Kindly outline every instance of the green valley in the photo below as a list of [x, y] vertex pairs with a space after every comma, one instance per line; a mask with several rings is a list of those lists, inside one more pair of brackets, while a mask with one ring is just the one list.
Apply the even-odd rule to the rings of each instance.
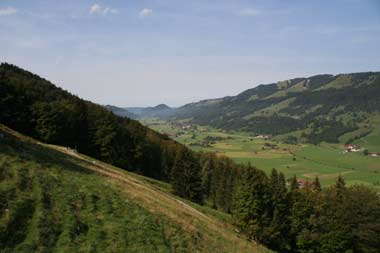
[[338, 175], [343, 175], [349, 185], [359, 183], [380, 189], [380, 156], [367, 156], [362, 153], [366, 149], [372, 152], [380, 152], [380, 132], [374, 132], [369, 135], [353, 141], [363, 149], [359, 152], [345, 152], [344, 143], [329, 143], [323, 142], [318, 145], [306, 143], [300, 143], [294, 144], [286, 143], [286, 136], [271, 137], [264, 135], [253, 136], [245, 132], [227, 131], [206, 126], [201, 126], [185, 121], [166, 121], [158, 119], [143, 119], [142, 122], [146, 125], [162, 133], [164, 133], [197, 151], [212, 152], [217, 152], [217, 154], [227, 156], [240, 163], [250, 163], [263, 170], [269, 174], [273, 168], [284, 173], [289, 180], [294, 174], [299, 178], [312, 181], [317, 175], [324, 186], [333, 184]]

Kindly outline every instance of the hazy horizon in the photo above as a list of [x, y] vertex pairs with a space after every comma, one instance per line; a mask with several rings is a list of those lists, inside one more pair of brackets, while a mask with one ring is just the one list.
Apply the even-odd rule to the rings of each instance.
[[[293, 79], [298, 78], [306, 78], [314, 76], [315, 75], [311, 75], [309, 76], [297, 76], [290, 78], [279, 80], [275, 80], [271, 82], [255, 84], [251, 87], [249, 87], [234, 94], [227, 94], [223, 96], [217, 97], [208, 97], [200, 99], [195, 98], [195, 99], [183, 104], [176, 105], [172, 105], [165, 102], [156, 103], [156, 104], [135, 105], [128, 105], [126, 106], [122, 105], [110, 104], [103, 104], [105, 105], [109, 105], [124, 108], [133, 108], [150, 107], [154, 107], [163, 104], [168, 106], [172, 108], [177, 108], [186, 105], [186, 104], [199, 102], [204, 100], [213, 99], [217, 99], [225, 97], [234, 96], [235, 96], [249, 89], [256, 87], [260, 85], [267, 85], [280, 81], [284, 81]], [[324, 73], [314, 74], [317, 75], [322, 75], [326, 74], [331, 75], [348, 74], [355, 73], [365, 73], [363, 72], [346, 72], [344, 73]], [[364, 72], [380, 72], [380, 67], [379, 69], [366, 71]]]
[[57, 85], [85, 99], [99, 103], [125, 107], [155, 106], [162, 103], [174, 107], [205, 99], [235, 95], [256, 85], [319, 74], [332, 74], [373, 71], [379, 71], [380, 61], [380, 3], [376, 1], [341, 0], [332, 2], [318, 1], [220, 1], [216, 2], [204, 1], [88, 1], [14, 1], [6, 0], [0, 2], [0, 46], [3, 50], [0, 61], [14, 64], [40, 75]]

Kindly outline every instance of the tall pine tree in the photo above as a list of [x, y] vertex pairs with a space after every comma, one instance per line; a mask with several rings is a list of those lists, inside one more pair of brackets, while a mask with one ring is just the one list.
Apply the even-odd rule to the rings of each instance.
[[181, 146], [178, 150], [172, 170], [172, 177], [171, 175], [173, 189], [174, 193], [184, 198], [186, 198], [198, 203], [203, 203], [203, 193], [201, 177], [201, 170], [199, 162], [192, 151], [186, 148]]

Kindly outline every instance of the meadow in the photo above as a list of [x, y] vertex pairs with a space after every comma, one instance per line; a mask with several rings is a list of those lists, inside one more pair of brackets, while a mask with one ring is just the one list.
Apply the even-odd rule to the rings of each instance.
[[[344, 145], [340, 144], [322, 143], [318, 145], [306, 144], [287, 144], [276, 138], [264, 138], [265, 136], [256, 137], [243, 132], [228, 132], [205, 126], [192, 125], [185, 122], [168, 122], [156, 119], [146, 119], [141, 121], [146, 125], [162, 133], [168, 134], [171, 137], [197, 151], [212, 151], [216, 152], [220, 155], [225, 155], [240, 163], [250, 163], [258, 168], [263, 170], [268, 173], [274, 168], [284, 173], [289, 180], [295, 174], [299, 179], [312, 180], [318, 176], [323, 186], [333, 184], [338, 176], [342, 174], [348, 185], [355, 184], [363, 184], [380, 189], [380, 157], [375, 157], [365, 156], [362, 151], [358, 152], [345, 152]], [[380, 152], [380, 133], [375, 132], [355, 141], [363, 150], [368, 149], [372, 152]]]
[[120, 169], [64, 147], [44, 144], [6, 128], [0, 124], [0, 252], [157, 252], [272, 252], [257, 244], [250, 242], [242, 235], [237, 233], [235, 227], [231, 225], [230, 215], [205, 206], [201, 206], [173, 195], [169, 184]]

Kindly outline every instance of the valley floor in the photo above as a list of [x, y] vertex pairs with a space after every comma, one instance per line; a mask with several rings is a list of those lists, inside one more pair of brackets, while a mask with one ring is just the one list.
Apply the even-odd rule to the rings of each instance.
[[146, 119], [141, 121], [146, 125], [160, 132], [168, 135], [178, 141], [190, 147], [194, 150], [203, 151], [214, 151], [221, 155], [225, 155], [239, 162], [249, 163], [269, 173], [274, 168], [284, 173], [287, 178], [291, 178], [294, 175], [301, 179], [312, 181], [317, 175], [324, 186], [334, 183], [338, 176], [342, 175], [348, 184], [363, 184], [380, 189], [380, 156], [374, 157], [364, 155], [363, 150], [369, 148], [371, 152], [380, 151], [380, 133], [370, 135], [356, 141], [361, 147], [360, 152], [345, 152], [344, 144], [339, 144], [321, 143], [320, 145], [304, 144], [285, 144], [277, 139], [273, 139], [267, 136], [262, 136], [254, 137], [246, 133], [236, 132], [229, 132], [223, 131], [206, 126], [199, 126], [181, 122], [167, 122], [155, 119]]

